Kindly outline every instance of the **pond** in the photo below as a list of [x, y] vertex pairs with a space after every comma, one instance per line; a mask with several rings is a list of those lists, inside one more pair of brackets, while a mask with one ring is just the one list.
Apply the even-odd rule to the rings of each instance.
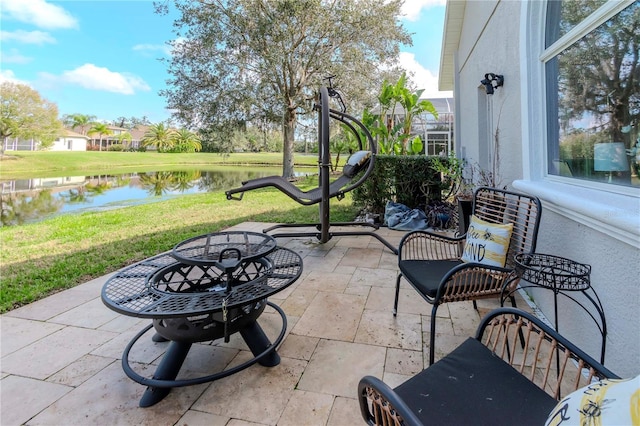
[[[121, 174], [117, 175], [71, 176], [51, 178], [41, 178], [1, 181], [1, 226], [15, 226], [38, 221], [58, 215], [120, 208], [145, 203], [161, 201], [180, 196], [190, 194], [221, 191], [240, 186], [243, 181], [261, 177], [281, 174], [281, 168], [257, 168], [220, 167], [208, 170], [159, 171]], [[297, 174], [301, 175], [313, 173], [310, 171]]]

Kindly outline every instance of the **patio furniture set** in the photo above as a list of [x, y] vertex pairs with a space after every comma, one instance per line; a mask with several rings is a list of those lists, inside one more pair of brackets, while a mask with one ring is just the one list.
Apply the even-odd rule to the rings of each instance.
[[[200, 236], [177, 244], [171, 253], [161, 254], [118, 271], [103, 287], [102, 300], [109, 308], [123, 314], [153, 320], [126, 346], [122, 361], [124, 371], [132, 380], [149, 387], [139, 403], [142, 408], [156, 404], [174, 388], [214, 381], [258, 363], [269, 367], [279, 365], [278, 346], [284, 338], [287, 324], [285, 313], [267, 298], [293, 284], [301, 274], [303, 265], [299, 254], [277, 245], [274, 237], [311, 235], [324, 242], [336, 235], [373, 235], [399, 257], [393, 315], [397, 312], [400, 284], [403, 277], [432, 307], [429, 352], [429, 367], [393, 390], [376, 377], [363, 377], [357, 391], [362, 415], [367, 424], [398, 425], [485, 423], [490, 424], [542, 424], [559, 400], [586, 383], [618, 377], [603, 366], [607, 325], [601, 303], [588, 281], [588, 266], [552, 256], [534, 253], [542, 206], [537, 198], [505, 190], [484, 187], [475, 191], [471, 224], [466, 234], [454, 237], [427, 231], [408, 232], [397, 248], [372, 232], [331, 232], [329, 218], [329, 198], [343, 196], [344, 190], [328, 182], [328, 122], [330, 117], [348, 125], [359, 139], [363, 134], [369, 149], [352, 164], [352, 169], [338, 185], [350, 190], [362, 183], [373, 167], [376, 149], [372, 138], [355, 118], [328, 108], [328, 98], [336, 96], [330, 87], [320, 89], [319, 126], [320, 159], [320, 187], [305, 194], [280, 178], [264, 178], [244, 183], [242, 187], [226, 192], [228, 196], [272, 185], [302, 204], [320, 204], [320, 223], [296, 226], [315, 226], [318, 232], [268, 235], [270, 231], [289, 225], [271, 227], [263, 233], [243, 232], [219, 232]], [[563, 337], [555, 330], [530, 314], [517, 309], [513, 294], [522, 278], [530, 284], [552, 289], [557, 312], [557, 295], [580, 290], [596, 308], [596, 315], [591, 314], [603, 337], [600, 364]], [[481, 323], [476, 334], [435, 364], [436, 311], [441, 304], [459, 301], [476, 300], [485, 298], [511, 299], [512, 307], [491, 312]], [[176, 379], [192, 343], [225, 338], [239, 332], [255, 358], [233, 368], [194, 379]], [[153, 326], [156, 341], [172, 341], [151, 379], [134, 372], [128, 360], [131, 349]], [[280, 333], [272, 343], [256, 321], [269, 305], [283, 318]]]

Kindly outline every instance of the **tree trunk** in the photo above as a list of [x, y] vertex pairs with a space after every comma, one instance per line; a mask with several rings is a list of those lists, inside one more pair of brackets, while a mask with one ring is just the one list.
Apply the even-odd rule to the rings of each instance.
[[294, 138], [296, 119], [296, 113], [295, 108], [287, 107], [284, 112], [283, 119], [283, 178], [292, 178], [294, 175], [294, 161], [293, 157], [294, 149]]

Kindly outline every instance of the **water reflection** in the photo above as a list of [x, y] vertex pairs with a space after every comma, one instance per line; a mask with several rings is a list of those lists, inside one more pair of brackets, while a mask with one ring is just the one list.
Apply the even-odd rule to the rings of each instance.
[[279, 174], [280, 169], [266, 168], [254, 169], [222, 168], [208, 171], [196, 170], [164, 171], [111, 175], [50, 178], [43, 179], [39, 178], [0, 182], [2, 186], [0, 215], [2, 226], [15, 226], [44, 219], [56, 215], [74, 212], [106, 210], [150, 202], [159, 201], [186, 194], [218, 191], [238, 186], [244, 181], [255, 178]]

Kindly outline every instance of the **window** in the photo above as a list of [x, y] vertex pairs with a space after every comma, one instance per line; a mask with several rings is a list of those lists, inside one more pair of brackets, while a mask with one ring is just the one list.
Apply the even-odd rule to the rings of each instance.
[[547, 107], [547, 170], [549, 175], [627, 186], [640, 187], [640, 7], [639, 2], [571, 1], [555, 1], [547, 2], [545, 34], [545, 50], [542, 55], [545, 71]]

